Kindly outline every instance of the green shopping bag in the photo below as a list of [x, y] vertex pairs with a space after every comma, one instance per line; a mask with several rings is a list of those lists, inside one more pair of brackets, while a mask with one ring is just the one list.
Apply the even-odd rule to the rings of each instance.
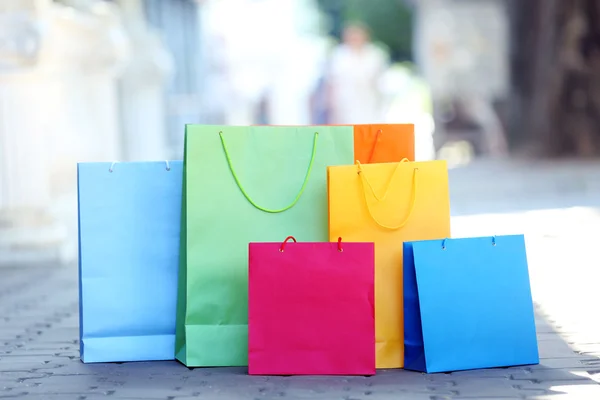
[[246, 366], [248, 357], [247, 345], [248, 259], [248, 246], [250, 242], [271, 242], [292, 235], [306, 242], [328, 241], [327, 166], [353, 164], [353, 128], [340, 126], [284, 127], [240, 127], [187, 125], [185, 138], [182, 219], [176, 337], [176, 358], [187, 366]]

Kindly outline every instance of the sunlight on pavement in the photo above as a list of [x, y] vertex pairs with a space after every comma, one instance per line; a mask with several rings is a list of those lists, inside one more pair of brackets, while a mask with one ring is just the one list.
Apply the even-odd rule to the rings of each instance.
[[453, 217], [453, 237], [462, 237], [477, 235], [486, 236], [524, 233], [526, 237], [530, 275], [533, 297], [541, 312], [547, 315], [555, 327], [573, 348], [586, 354], [600, 356], [600, 348], [596, 345], [585, 345], [589, 343], [595, 343], [600, 335], [600, 293], [599, 289], [600, 283], [600, 208], [582, 207], [541, 210], [501, 214], [485, 214]]
[[548, 389], [553, 393], [551, 394], [529, 397], [534, 400], [548, 400], [579, 399], [583, 400], [590, 399], [597, 399], [599, 394], [597, 385], [589, 384], [583, 385], [579, 382], [570, 385], [552, 386]]

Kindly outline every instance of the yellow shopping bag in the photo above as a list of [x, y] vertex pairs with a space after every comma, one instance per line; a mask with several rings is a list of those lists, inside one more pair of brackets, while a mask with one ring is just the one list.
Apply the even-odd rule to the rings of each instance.
[[445, 238], [450, 236], [450, 214], [448, 173], [445, 161], [411, 162], [405, 161], [398, 163], [366, 164], [361, 165], [328, 167], [329, 227], [329, 236], [332, 241], [340, 237], [349, 242], [375, 242], [375, 314], [376, 336], [376, 368], [402, 368], [404, 363], [403, 290], [403, 241], [412, 241]]

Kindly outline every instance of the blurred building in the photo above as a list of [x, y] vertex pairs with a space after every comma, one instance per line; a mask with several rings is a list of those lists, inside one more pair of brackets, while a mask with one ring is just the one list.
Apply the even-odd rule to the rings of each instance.
[[197, 95], [201, 91], [199, 14], [201, 3], [191, 0], [59, 0], [2, 0], [0, 4], [0, 266], [72, 260], [77, 255], [76, 209], [76, 163], [82, 161], [108, 161], [180, 159], [184, 123], [201, 121], [201, 105]]
[[510, 88], [509, 63], [509, 20], [504, 0], [405, 0], [413, 5], [415, 18], [414, 41], [414, 55], [419, 71], [430, 86], [435, 106], [437, 148], [450, 141], [465, 141], [470, 143], [478, 154], [504, 155], [507, 149], [500, 105], [508, 98]]

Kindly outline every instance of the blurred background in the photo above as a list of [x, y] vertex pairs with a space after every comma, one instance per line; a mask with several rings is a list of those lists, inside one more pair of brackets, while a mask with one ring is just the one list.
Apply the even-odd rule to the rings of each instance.
[[[539, 182], [564, 176], [548, 193], [560, 191], [557, 187], [596, 188], [592, 166], [566, 173], [552, 172], [559, 161], [545, 161], [546, 175], [532, 175], [527, 182], [514, 179], [529, 167], [518, 167], [518, 160], [590, 159], [600, 154], [600, 4], [591, 0], [111, 0], [1, 0], [0, 5], [0, 265], [70, 262], [77, 258], [77, 233], [76, 162], [86, 161], [174, 160], [182, 158], [184, 123], [245, 125], [277, 124], [415, 123], [417, 160], [447, 159], [451, 168], [467, 171], [453, 185], [453, 210], [468, 212], [479, 203], [476, 196], [457, 194], [484, 187], [489, 196], [509, 190], [496, 182], [500, 177], [513, 186], [512, 198], [520, 198]], [[477, 160], [504, 160], [492, 172], [478, 174]], [[597, 203], [590, 191], [574, 203]]]

